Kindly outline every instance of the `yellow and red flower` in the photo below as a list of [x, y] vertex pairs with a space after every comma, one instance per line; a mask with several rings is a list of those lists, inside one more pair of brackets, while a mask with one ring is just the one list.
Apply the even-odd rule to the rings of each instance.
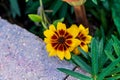
[[79, 45], [80, 42], [81, 41], [75, 38], [78, 36], [79, 31], [77, 26], [76, 25], [72, 25], [70, 28], [66, 29], [66, 25], [63, 23], [59, 23], [58, 22], [57, 27], [56, 29], [54, 25], [50, 25], [48, 30], [44, 31], [44, 34], [46, 38], [45, 37], [44, 41], [46, 44], [46, 49], [49, 53], [49, 56], [58, 56], [62, 61], [64, 58], [69, 59], [71, 58], [71, 56], [70, 52], [74, 50], [73, 49]]
[[[84, 27], [83, 25], [80, 25], [78, 31], [79, 29], [79, 34], [77, 35], [77, 39], [81, 40], [80, 41], [80, 45], [79, 43], [80, 48], [81, 48], [86, 52], [88, 52], [88, 44], [91, 42], [92, 36], [89, 35], [89, 29]], [[79, 48], [75, 48], [73, 52], [76, 54], [80, 54], [79, 50], [77, 49]]]

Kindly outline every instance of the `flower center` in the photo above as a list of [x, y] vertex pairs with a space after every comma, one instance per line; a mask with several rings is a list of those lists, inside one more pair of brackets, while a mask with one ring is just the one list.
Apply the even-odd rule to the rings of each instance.
[[65, 38], [64, 37], [59, 37], [58, 42], [58, 43], [63, 44], [65, 43]]

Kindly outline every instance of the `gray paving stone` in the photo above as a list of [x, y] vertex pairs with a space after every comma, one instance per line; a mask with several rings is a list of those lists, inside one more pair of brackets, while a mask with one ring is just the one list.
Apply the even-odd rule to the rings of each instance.
[[66, 76], [65, 74], [57, 70], [56, 68], [61, 68], [73, 69], [74, 67], [74, 65], [65, 61], [60, 61], [58, 58], [54, 57], [48, 57], [48, 54], [45, 49], [45, 45], [43, 41], [39, 38], [33, 34], [22, 28], [14, 24], [11, 24], [5, 20], [1, 19], [0, 20], [0, 80], [63, 80]]

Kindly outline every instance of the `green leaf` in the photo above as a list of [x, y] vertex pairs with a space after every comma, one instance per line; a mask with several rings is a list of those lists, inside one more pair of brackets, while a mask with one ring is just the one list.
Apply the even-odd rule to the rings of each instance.
[[114, 69], [108, 74], [110, 75], [115, 74], [120, 72], [120, 67]]
[[17, 0], [9, 0], [10, 2], [10, 4], [11, 12], [14, 19], [18, 14], [18, 16], [22, 16], [21, 15], [19, 7], [18, 2]]
[[33, 0], [29, 0], [26, 4], [26, 9], [25, 14], [32, 14], [30, 13], [35, 14], [36, 14], [37, 10], [38, 12], [38, 6], [39, 8], [40, 4], [38, 0], [34, 0], [33, 2]]
[[112, 50], [111, 52], [106, 50], [105, 49], [105, 53], [110, 60], [113, 61], [115, 60], [115, 58], [112, 54]]
[[64, 2], [60, 0], [56, 0], [55, 4], [53, 8], [53, 12], [52, 15], [55, 15], [58, 10], [59, 10], [63, 3]]
[[111, 0], [111, 4], [112, 16], [114, 22], [116, 26], [119, 33], [120, 35], [120, 0]]
[[97, 75], [98, 71], [98, 54], [99, 56], [98, 51], [98, 41], [94, 38], [93, 37], [91, 44], [91, 55], [92, 69], [92, 75]]
[[115, 57], [111, 54], [113, 53], [113, 49], [112, 45], [113, 41], [112, 39], [108, 40], [107, 45], [106, 43], [105, 50], [104, 49], [105, 53], [110, 60], [113, 61], [115, 60]]
[[99, 12], [100, 10], [100, 18], [102, 26], [105, 31], [107, 30], [107, 22], [106, 13], [104, 9], [100, 9]]
[[104, 39], [102, 38], [99, 43], [98, 48], [98, 52], [99, 60], [98, 58], [99, 62], [99, 69], [102, 69], [103, 66], [107, 60], [107, 57], [104, 52]]
[[115, 74], [117, 75], [111, 76], [116, 80], [120, 80], [120, 74]]
[[112, 78], [108, 78], [105, 80], [117, 80], [115, 79], [111, 77]]
[[87, 64], [86, 63], [85, 61], [84, 61], [79, 57], [78, 56], [73, 54], [72, 56], [72, 60], [84, 70], [89, 73], [91, 73], [91, 67]]
[[57, 26], [58, 21], [59, 22], [63, 22], [64, 20], [64, 18], [60, 18], [62, 19], [55, 20], [53, 23], [53, 25]]
[[64, 3], [61, 7], [59, 11], [59, 14], [60, 18], [64, 17], [64, 19], [67, 14], [68, 4], [66, 3]]
[[62, 72], [63, 72], [76, 78], [82, 80], [93, 80], [89, 77], [84, 75], [77, 72], [72, 71], [72, 70], [61, 68], [56, 68], [59, 70]]
[[87, 53], [79, 47], [78, 48], [78, 49], [85, 58], [89, 60], [89, 55], [88, 54], [90, 53]]
[[40, 16], [36, 14], [29, 14], [28, 17], [34, 22], [41, 22], [42, 20], [41, 16]]
[[114, 36], [112, 36], [113, 41], [114, 39], [113, 46], [115, 51], [118, 57], [119, 55], [120, 57], [120, 41]]
[[25, 2], [28, 2], [30, 0], [25, 0]]
[[92, 0], [93, 3], [97, 5], [97, 0]]
[[115, 60], [108, 66], [99, 74], [98, 79], [98, 80], [102, 80], [107, 76], [108, 76], [111, 71], [116, 67], [114, 66], [118, 66], [117, 65], [120, 61], [120, 56], [119, 58]]

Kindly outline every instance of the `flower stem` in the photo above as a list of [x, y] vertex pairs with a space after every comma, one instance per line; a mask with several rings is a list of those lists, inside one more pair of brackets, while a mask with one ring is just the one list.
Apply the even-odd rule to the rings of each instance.
[[47, 30], [47, 27], [43, 21], [41, 22], [45, 30], [46, 28]]
[[45, 14], [43, 8], [42, 0], [39, 0], [40, 6], [41, 7], [40, 10], [40, 16], [42, 17], [42, 21], [41, 22], [45, 30], [46, 28], [47, 30], [47, 24], [49, 24], [49, 22], [48, 22]]

